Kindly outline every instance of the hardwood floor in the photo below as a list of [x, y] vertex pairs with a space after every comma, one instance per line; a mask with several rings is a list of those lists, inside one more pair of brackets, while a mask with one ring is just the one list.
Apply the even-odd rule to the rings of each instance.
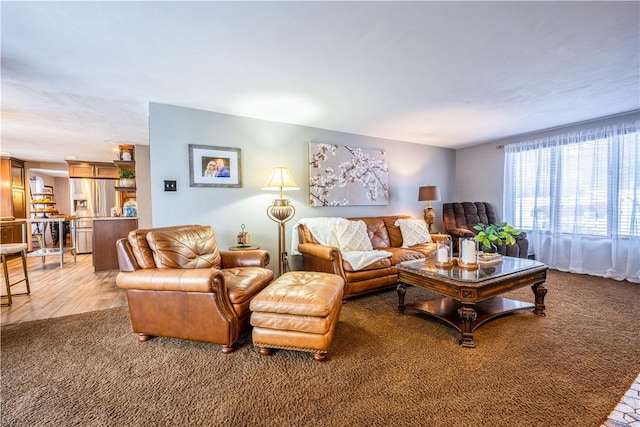
[[[115, 281], [118, 270], [99, 272], [94, 272], [91, 253], [78, 255], [74, 263], [71, 253], [65, 254], [63, 267], [60, 268], [58, 257], [46, 257], [43, 265], [41, 258], [28, 258], [28, 269], [31, 291], [31, 295], [14, 295], [25, 291], [24, 282], [12, 287], [13, 302], [12, 306], [6, 306], [6, 286], [2, 277], [0, 292], [2, 296], [1, 319], [2, 325], [69, 315], [127, 305], [126, 294], [116, 286]], [[17, 257], [8, 261], [11, 283], [22, 278], [22, 261]]]

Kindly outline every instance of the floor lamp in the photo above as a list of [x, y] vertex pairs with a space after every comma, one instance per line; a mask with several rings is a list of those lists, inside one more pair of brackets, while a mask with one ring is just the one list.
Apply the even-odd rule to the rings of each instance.
[[282, 191], [295, 190], [299, 189], [286, 167], [274, 167], [267, 183], [262, 189], [265, 190], [279, 190], [279, 198], [273, 200], [273, 203], [267, 209], [267, 214], [270, 219], [278, 223], [278, 253], [279, 257], [278, 270], [276, 273], [276, 277], [288, 271], [288, 256], [285, 244], [285, 223], [291, 219], [295, 213], [295, 208], [290, 203], [289, 199], [283, 198]]
[[427, 201], [428, 203], [424, 210], [424, 215], [425, 221], [428, 226], [428, 231], [431, 232], [431, 227], [435, 220], [435, 213], [431, 205], [431, 201], [436, 201], [440, 200], [439, 190], [437, 186], [424, 186], [419, 188], [419, 196], [418, 201]]

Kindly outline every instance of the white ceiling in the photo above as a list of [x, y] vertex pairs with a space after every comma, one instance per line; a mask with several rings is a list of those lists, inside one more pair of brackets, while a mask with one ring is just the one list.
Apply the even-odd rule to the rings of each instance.
[[148, 102], [155, 102], [456, 149], [494, 139], [634, 110], [640, 108], [640, 2], [150, 2], [2, 2], [2, 151], [26, 160], [63, 162], [66, 155], [85, 160], [110, 161], [117, 144], [148, 144]]

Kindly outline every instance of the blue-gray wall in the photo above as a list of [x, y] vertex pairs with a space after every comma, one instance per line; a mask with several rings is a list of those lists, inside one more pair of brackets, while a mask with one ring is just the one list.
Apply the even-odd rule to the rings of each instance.
[[[291, 243], [291, 227], [299, 218], [322, 216], [366, 216], [404, 214], [422, 217], [425, 203], [417, 201], [418, 187], [425, 185], [439, 185], [442, 200], [451, 200], [454, 196], [455, 168], [455, 150], [440, 148], [307, 127], [247, 118], [162, 104], [152, 103], [150, 107], [150, 199], [146, 203], [139, 196], [139, 211], [142, 218], [148, 216], [153, 227], [189, 223], [213, 225], [220, 247], [234, 246], [241, 224], [245, 224], [253, 243], [271, 252], [273, 268], [277, 261], [277, 225], [266, 217], [266, 210], [277, 193], [261, 190], [274, 166], [287, 166], [301, 190], [285, 192], [296, 210], [296, 215], [287, 225], [287, 250]], [[309, 207], [308, 142], [329, 143], [367, 148], [381, 148], [387, 151], [391, 200], [386, 206]], [[241, 148], [242, 188], [189, 187], [189, 144]], [[176, 180], [178, 192], [163, 192], [163, 180]], [[441, 229], [441, 201], [432, 203], [438, 215], [437, 229]]]
[[[638, 120], [638, 111], [489, 142], [462, 149], [454, 150], [281, 123], [253, 119], [162, 104], [150, 103], [150, 143], [149, 154], [139, 151], [137, 168], [140, 176], [146, 175], [149, 167], [150, 181], [139, 186], [138, 209], [142, 226], [155, 227], [191, 223], [213, 225], [221, 248], [233, 246], [241, 224], [245, 224], [253, 243], [270, 252], [273, 258], [272, 267], [277, 263], [277, 225], [266, 217], [266, 210], [277, 193], [261, 190], [274, 166], [287, 166], [301, 189], [285, 193], [296, 210], [296, 215], [287, 225], [287, 251], [291, 243], [291, 227], [300, 217], [339, 216], [345, 217], [406, 214], [421, 218], [425, 204], [417, 201], [418, 186], [439, 185], [441, 200], [433, 203], [437, 216], [435, 231], [442, 230], [442, 203], [449, 201], [486, 201], [493, 204], [500, 219], [503, 211], [503, 195], [504, 145], [553, 134], [571, 132], [605, 125], [621, 119]], [[308, 142], [318, 142], [369, 148], [382, 148], [387, 151], [391, 199], [388, 206], [310, 207], [308, 201]], [[207, 188], [189, 186], [189, 144], [240, 148], [242, 163], [242, 188]], [[163, 192], [163, 180], [177, 180], [178, 192]]]

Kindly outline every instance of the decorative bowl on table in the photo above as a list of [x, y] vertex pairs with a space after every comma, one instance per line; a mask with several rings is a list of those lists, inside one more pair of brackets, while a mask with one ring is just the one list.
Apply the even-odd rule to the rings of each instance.
[[491, 261], [502, 258], [500, 257], [502, 256], [498, 253], [484, 252], [480, 251], [479, 253], [478, 251], [478, 260], [481, 261]]
[[496, 265], [502, 263], [502, 256], [497, 253], [479, 252], [477, 257], [479, 265], [483, 268]]

